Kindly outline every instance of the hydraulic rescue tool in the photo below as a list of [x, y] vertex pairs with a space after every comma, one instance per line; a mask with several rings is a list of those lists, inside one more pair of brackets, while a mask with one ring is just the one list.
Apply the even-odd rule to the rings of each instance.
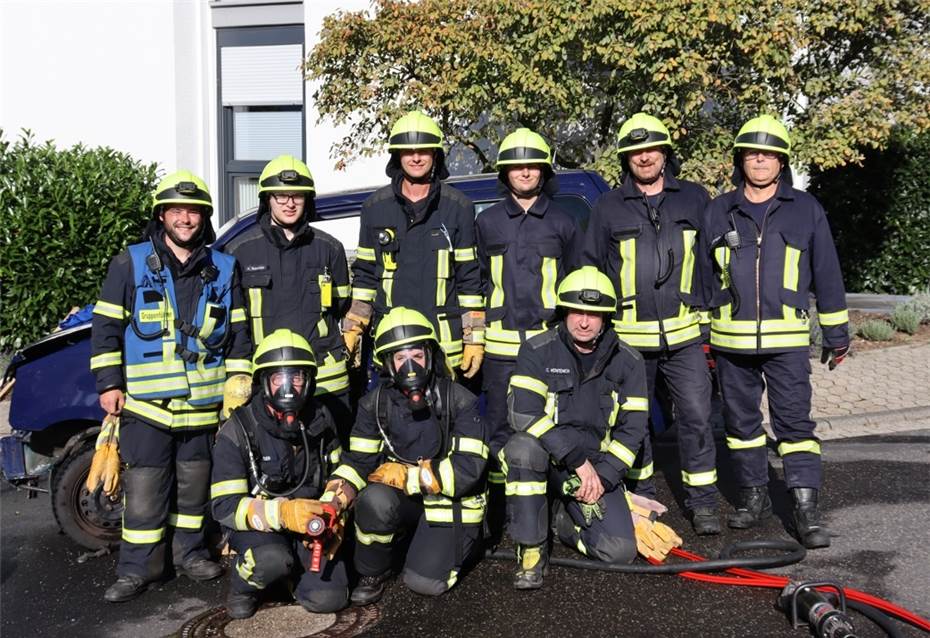
[[[818, 638], [857, 638], [850, 618], [846, 613], [846, 597], [841, 586], [833, 581], [809, 582], [788, 583], [780, 595], [778, 604], [789, 615], [794, 629], [808, 624]], [[818, 591], [818, 587], [831, 589], [836, 593], [839, 609], [822, 592]]]

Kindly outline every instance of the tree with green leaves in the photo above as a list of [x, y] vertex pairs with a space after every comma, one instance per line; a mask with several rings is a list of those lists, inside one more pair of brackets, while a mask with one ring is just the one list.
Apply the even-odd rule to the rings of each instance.
[[930, 0], [784, 0], [778, 4], [739, 0], [658, 0], [652, 3], [627, 0], [375, 0], [370, 11], [338, 13], [325, 19], [320, 41], [305, 60], [306, 78], [317, 82], [313, 97], [323, 119], [350, 126], [350, 134], [331, 149], [337, 163], [383, 151], [389, 127], [399, 114], [416, 106], [437, 119], [450, 140], [471, 150], [480, 166], [491, 169], [499, 139], [518, 126], [530, 127], [552, 140], [559, 166], [594, 168], [615, 182], [620, 172], [614, 146], [620, 123], [632, 113], [643, 110], [668, 122], [684, 162], [684, 176], [722, 188], [731, 170], [730, 144], [741, 122], [764, 111], [784, 117], [793, 131], [795, 168], [828, 168], [861, 161], [864, 149], [884, 147], [894, 127], [917, 131], [930, 130], [930, 38]]

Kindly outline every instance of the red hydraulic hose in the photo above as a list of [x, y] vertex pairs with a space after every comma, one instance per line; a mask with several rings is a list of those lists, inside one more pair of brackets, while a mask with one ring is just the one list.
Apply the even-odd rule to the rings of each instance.
[[[742, 568], [729, 568], [725, 570], [730, 576], [723, 576], [694, 572], [680, 572], [679, 576], [694, 580], [716, 584], [758, 587], [764, 587], [776, 589], [782, 589], [790, 582], [787, 577], [770, 574]], [[881, 598], [852, 588], [844, 588], [844, 592], [847, 598], [868, 605], [909, 624], [926, 631], [930, 632], [930, 621], [910, 611]], [[707, 560], [700, 555], [678, 548], [670, 550], [672, 554], [690, 561], [702, 561]], [[649, 559], [652, 564], [662, 564], [654, 559]]]

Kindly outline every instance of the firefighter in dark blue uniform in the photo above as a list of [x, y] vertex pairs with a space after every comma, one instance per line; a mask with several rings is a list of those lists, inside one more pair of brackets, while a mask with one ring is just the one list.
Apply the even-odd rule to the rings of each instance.
[[783, 463], [786, 483], [792, 497], [794, 525], [799, 538], [807, 548], [829, 547], [830, 536], [818, 519], [818, 492], [822, 483], [821, 449], [811, 417], [809, 295], [814, 291], [823, 338], [822, 361], [832, 369], [844, 359], [849, 347], [848, 322], [844, 286], [837, 254], [825, 212], [813, 196], [792, 187], [789, 161], [791, 142], [784, 124], [767, 114], [746, 122], [734, 142], [734, 181], [738, 188], [712, 200], [706, 212], [712, 241], [706, 250], [713, 255], [716, 274], [709, 293], [712, 297], [711, 345], [715, 352], [725, 412], [728, 450], [740, 490], [737, 511], [728, 518], [730, 528], [753, 527], [772, 514], [768, 486], [766, 439], [760, 409], [762, 391], [767, 388], [772, 427]]
[[349, 306], [350, 292], [345, 250], [337, 239], [309, 224], [314, 218], [315, 185], [308, 167], [293, 156], [283, 155], [272, 160], [266, 165], [259, 179], [259, 206], [257, 223], [243, 234], [233, 239], [224, 249], [239, 262], [254, 348], [267, 335], [280, 328], [292, 330], [309, 341], [318, 358], [316, 395], [332, 413], [341, 432], [346, 436], [351, 428], [352, 415], [348, 399], [349, 383], [344, 345], [340, 330], [340, 321]]
[[[229, 546], [236, 552], [226, 605], [228, 614], [234, 618], [250, 618], [258, 607], [260, 592], [284, 577], [297, 576], [296, 598], [309, 612], [324, 613], [334, 612], [348, 605], [348, 571], [339, 551], [343, 514], [328, 510], [320, 501], [327, 476], [338, 463], [341, 450], [333, 418], [326, 407], [313, 397], [317, 359], [307, 340], [290, 330], [280, 329], [271, 333], [258, 345], [253, 362], [256, 391], [247, 403], [234, 411], [219, 432], [214, 450], [211, 493], [213, 515], [228, 534]], [[307, 528], [315, 518], [323, 527], [318, 568], [314, 571]]]
[[[595, 204], [585, 239], [585, 259], [610, 276], [620, 302], [613, 324], [620, 339], [644, 354], [650, 398], [654, 395], [657, 375], [662, 374], [675, 406], [682, 481], [686, 495], [685, 503], [697, 534], [718, 534], [715, 446], [710, 422], [711, 380], [703, 349], [699, 311], [706, 309], [703, 280], [710, 268], [710, 257], [699, 249], [704, 232], [703, 213], [709, 198], [703, 187], [676, 177], [679, 166], [667, 127], [657, 118], [639, 112], [625, 121], [618, 135], [624, 173], [622, 186], [602, 195]], [[651, 444], [647, 435], [634, 467], [626, 476], [636, 492], [655, 497]]]
[[382, 382], [361, 399], [348, 450], [327, 488], [328, 498], [341, 509], [354, 501], [355, 531], [355, 567], [361, 578], [351, 597], [354, 604], [363, 605], [379, 601], [396, 555], [406, 547], [403, 581], [412, 591], [429, 596], [441, 595], [455, 584], [463, 565], [478, 547], [486, 500], [484, 479], [488, 452], [474, 394], [454, 381], [430, 320], [415, 310], [397, 306], [383, 317], [375, 331], [375, 357], [382, 365]]
[[378, 190], [363, 203], [356, 260], [353, 264], [352, 304], [343, 324], [345, 342], [350, 353], [356, 353], [360, 337], [374, 317], [375, 322], [393, 307], [405, 306], [423, 313], [433, 323], [442, 349], [451, 365], [462, 369], [469, 379], [480, 369], [484, 345], [484, 302], [475, 245], [473, 203], [458, 190], [441, 182], [448, 176], [442, 144], [443, 136], [435, 122], [421, 112], [413, 111], [399, 119], [392, 129], [388, 148], [392, 155], [386, 170], [392, 184]]
[[541, 588], [548, 561], [546, 544], [549, 526], [547, 494], [554, 496], [557, 504], [554, 526], [561, 541], [591, 557], [611, 563], [629, 563], [636, 555], [634, 530], [622, 480], [632, 465], [647, 428], [646, 380], [642, 356], [617, 338], [607, 322], [616, 309], [613, 286], [608, 277], [590, 265], [570, 273], [558, 287], [558, 306], [565, 315], [557, 327], [529, 339], [520, 349], [509, 389], [510, 424], [516, 431], [503, 450], [510, 535], [517, 546], [518, 567], [514, 583], [517, 589]]
[[120, 415], [119, 452], [124, 468], [125, 509], [117, 580], [105, 593], [106, 601], [123, 602], [143, 593], [149, 584], [162, 578], [167, 565], [166, 547], [172, 545], [174, 565], [196, 581], [217, 578], [223, 570], [210, 559], [204, 543], [203, 524], [208, 495], [212, 443], [228, 374], [247, 373], [250, 367], [248, 337], [235, 260], [206, 246], [215, 239], [211, 224], [212, 203], [206, 184], [188, 171], [179, 171], [164, 178], [153, 193], [152, 216], [144, 242], [131, 246], [112, 260], [94, 310], [91, 363], [102, 408], [110, 415]]
[[[502, 200], [482, 212], [475, 222], [486, 305], [485, 356], [482, 369], [483, 383], [487, 406], [485, 420], [492, 457], [492, 463], [513, 432], [507, 423], [507, 389], [520, 345], [527, 339], [546, 330], [556, 315], [556, 289], [559, 281], [579, 263], [581, 251], [581, 234], [573, 218], [551, 199], [558, 189], [549, 146], [540, 135], [524, 128], [507, 135], [500, 146], [497, 163], [499, 179], [507, 194]], [[492, 490], [500, 488], [500, 507], [503, 508], [503, 475], [498, 471], [491, 471], [489, 478]]]

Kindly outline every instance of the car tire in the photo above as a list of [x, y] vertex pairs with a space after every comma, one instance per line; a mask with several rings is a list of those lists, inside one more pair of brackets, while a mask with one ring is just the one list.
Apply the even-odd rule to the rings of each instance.
[[95, 449], [92, 440], [71, 453], [53, 472], [50, 491], [54, 516], [62, 531], [78, 544], [88, 549], [116, 548], [120, 540], [123, 507], [121, 490], [111, 499], [101, 492], [89, 493], [85, 486]]

